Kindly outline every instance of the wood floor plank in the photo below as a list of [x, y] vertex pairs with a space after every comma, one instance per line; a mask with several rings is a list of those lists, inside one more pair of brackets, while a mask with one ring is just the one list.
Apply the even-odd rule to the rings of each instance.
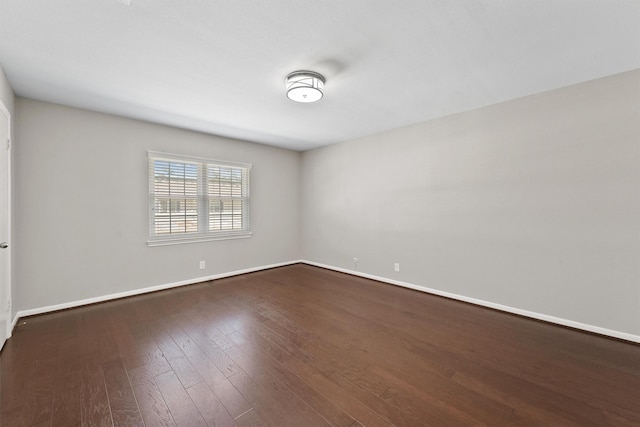
[[25, 337], [25, 332], [22, 333], [19, 325], [14, 332], [14, 337], [18, 337], [18, 339], [11, 339], [6, 342], [0, 356], [0, 425], [18, 425], [23, 417], [22, 408], [30, 389], [24, 385], [28, 384], [34, 371], [31, 366], [28, 346], [34, 342], [29, 340], [29, 336]]
[[29, 382], [24, 385], [28, 387], [30, 391], [26, 397], [24, 402], [20, 407], [22, 416], [18, 418], [20, 424], [32, 426], [49, 426], [51, 422], [52, 410], [52, 394], [55, 382], [55, 378], [53, 374], [44, 372], [44, 370], [38, 369], [38, 374]]
[[[31, 349], [22, 370], [15, 373], [19, 377], [16, 394], [20, 388], [27, 392], [18, 392], [22, 401], [20, 405], [20, 416], [13, 417], [18, 423], [17, 425], [49, 426], [51, 422], [53, 397], [57, 376], [59, 348], [55, 342], [58, 322], [54, 318], [53, 328], [42, 327], [41, 334], [34, 334], [32, 338], [39, 343], [35, 347], [35, 341], [30, 343]], [[8, 393], [5, 389], [2, 394]]]
[[120, 356], [116, 342], [110, 330], [109, 332], [105, 333], [98, 333], [98, 347], [99, 349], [98, 354], [96, 357], [101, 364], [119, 358]]
[[204, 380], [199, 373], [187, 359], [184, 354], [167, 331], [168, 328], [162, 320], [160, 320], [148, 328], [150, 335], [173, 371], [178, 377], [185, 388], [188, 388]]
[[229, 380], [195, 343], [192, 341], [186, 333], [177, 326], [171, 329], [170, 334], [187, 359], [191, 363], [218, 398], [233, 417], [240, 415], [252, 408], [251, 404], [247, 400], [234, 386]]
[[[428, 370], [417, 369], [414, 363], [412, 373], [399, 369], [393, 370], [392, 365], [384, 362], [370, 365], [361, 376], [361, 381], [353, 380], [356, 384], [363, 384], [362, 378], [367, 378], [369, 382], [374, 382], [378, 387], [372, 391], [380, 390], [379, 385], [386, 385], [387, 389], [379, 395], [385, 400], [389, 400], [423, 408], [430, 408], [435, 412], [439, 409], [462, 418], [466, 418], [462, 413], [474, 419], [482, 419], [494, 425], [499, 425], [509, 418], [513, 408], [508, 405], [478, 391], [468, 389], [452, 381], [449, 377], [438, 374]], [[396, 375], [399, 371], [402, 375]]]
[[272, 426], [262, 417], [261, 417], [255, 409], [251, 409], [235, 419], [236, 425], [239, 427], [267, 427]]
[[607, 338], [303, 264], [297, 264], [21, 319], [0, 354], [0, 426], [222, 425], [246, 426], [331, 425], [340, 427], [450, 425], [595, 426], [640, 426], [640, 345]]
[[213, 392], [205, 382], [200, 382], [188, 388], [187, 391], [195, 405], [207, 423], [210, 427], [235, 426], [236, 424], [233, 418]]
[[144, 367], [145, 371], [149, 373], [153, 376], [172, 371], [172, 367], [165, 358], [163, 353], [157, 346], [154, 341], [146, 341], [138, 345], [138, 354], [140, 354], [142, 358], [142, 364], [137, 367]]
[[267, 374], [262, 374], [252, 377], [243, 372], [230, 378], [230, 380], [239, 391], [244, 394], [256, 409], [273, 425], [277, 424], [295, 426], [328, 426], [327, 421], [323, 419], [304, 402], [279, 382]]
[[202, 377], [185, 356], [181, 356], [170, 359], [169, 362], [172, 368], [173, 372], [175, 372], [184, 387], [187, 388], [191, 387], [204, 381]]
[[180, 325], [189, 337], [207, 356], [227, 378], [241, 372], [238, 366], [230, 359], [226, 355], [222, 349], [218, 347], [214, 341], [210, 339], [206, 332], [207, 326], [201, 322], [195, 323], [185, 312], [185, 315], [175, 317], [177, 324]]
[[236, 346], [227, 350], [231, 357], [241, 366], [243, 370], [251, 375], [255, 374], [255, 371], [262, 370], [269, 373], [278, 379], [295, 394], [301, 397], [325, 419], [333, 426], [338, 426], [349, 427], [355, 420], [345, 412], [337, 405], [294, 374], [277, 361], [267, 354], [257, 348], [248, 340], [241, 336], [238, 331], [228, 337], [235, 342]]
[[186, 313], [196, 327], [214, 343], [217, 348], [224, 350], [233, 347], [233, 344], [220, 329], [220, 327], [224, 327], [224, 323], [221, 323], [219, 319], [215, 314], [216, 310], [220, 305], [213, 302], [210, 302], [206, 307], [199, 309], [195, 307], [186, 311]]
[[351, 391], [343, 388], [316, 370], [308, 366], [293, 357], [285, 362], [285, 366], [325, 396], [329, 396], [347, 413], [356, 420], [367, 426], [392, 426], [393, 424], [382, 416], [369, 406], [352, 395]]
[[177, 426], [166, 403], [154, 379], [154, 375], [144, 367], [140, 367], [128, 371], [130, 379], [142, 417], [146, 426]]
[[112, 419], [106, 387], [101, 367], [93, 358], [82, 361], [79, 373], [80, 377], [80, 388], [79, 390], [80, 400], [81, 425], [90, 427], [107, 426], [112, 425]]
[[[424, 410], [426, 402], [421, 402], [414, 406], [414, 404], [397, 398], [398, 392], [386, 395], [387, 399], [394, 400], [388, 404], [382, 396], [360, 389], [357, 383], [348, 380], [343, 375], [351, 376], [361, 374], [362, 369], [368, 364], [364, 363], [344, 363], [349, 359], [336, 348], [337, 354], [331, 354], [330, 350], [325, 350], [320, 358], [315, 358], [301, 352], [301, 349], [290, 341], [285, 340], [277, 334], [266, 330], [261, 326], [266, 322], [252, 324], [255, 329], [260, 329], [261, 336], [274, 343], [290, 342], [285, 351], [292, 354], [300, 360], [318, 369], [335, 382], [339, 382], [340, 386], [349, 390], [351, 394], [357, 395], [361, 401], [367, 401], [369, 407], [375, 407], [375, 411], [379, 414], [383, 414], [387, 420], [404, 425], [409, 425], [425, 419], [432, 423], [444, 423], [444, 420], [470, 420], [465, 415], [444, 409], [444, 405], [432, 400], [429, 412]], [[511, 412], [510, 408], [505, 408], [506, 416]], [[315, 347], [315, 353], [319, 352], [319, 348]], [[413, 413], [413, 419], [407, 418]], [[341, 373], [336, 373], [336, 366]], [[390, 387], [386, 384], [385, 390]]]
[[117, 359], [112, 361], [106, 362], [102, 365], [104, 378], [113, 421], [114, 424], [120, 426], [139, 426], [143, 424], [143, 420], [139, 410], [138, 405], [125, 368], [121, 359]]
[[68, 360], [78, 359], [79, 351], [77, 333], [73, 333], [74, 338], [69, 338], [70, 335], [62, 339], [60, 349], [56, 374], [66, 380], [55, 382], [54, 386], [52, 408], [51, 425], [77, 426], [81, 425], [80, 394], [77, 392], [82, 388], [80, 371], [81, 365], [75, 364], [69, 364]]
[[[602, 416], [601, 411], [570, 396], [563, 395], [536, 385], [507, 373], [500, 372], [488, 367], [468, 368], [463, 372], [456, 372], [452, 378], [456, 382], [468, 388], [486, 396], [490, 396], [514, 408], [516, 413], [529, 419], [536, 420], [540, 423], [551, 423], [558, 425], [597, 425]], [[510, 390], [519, 390], [516, 394]]]
[[609, 425], [627, 427], [635, 426], [636, 427], [639, 425], [637, 421], [629, 419], [620, 415], [611, 413], [605, 410], [602, 414], [603, 416], [603, 420], [602, 425]]
[[200, 413], [187, 392], [182, 386], [176, 375], [172, 371], [158, 375], [154, 379], [167, 405], [175, 423], [179, 426], [199, 427], [208, 426]]

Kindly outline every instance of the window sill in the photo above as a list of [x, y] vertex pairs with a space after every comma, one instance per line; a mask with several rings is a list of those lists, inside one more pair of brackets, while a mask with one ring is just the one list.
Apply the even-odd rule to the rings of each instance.
[[149, 247], [160, 246], [183, 244], [213, 241], [248, 238], [252, 236], [252, 232], [248, 231], [241, 231], [243, 232], [223, 233], [208, 235], [181, 236], [149, 238], [147, 244]]

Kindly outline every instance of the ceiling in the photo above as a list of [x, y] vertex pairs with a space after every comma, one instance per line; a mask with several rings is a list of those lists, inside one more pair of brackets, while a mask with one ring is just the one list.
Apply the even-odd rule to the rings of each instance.
[[[273, 0], [0, 0], [0, 63], [16, 95], [302, 151], [432, 119], [629, 70], [640, 68], [640, 0]], [[314, 104], [296, 104], [285, 97], [284, 77], [290, 72], [301, 69], [317, 71], [326, 77], [325, 98]]]

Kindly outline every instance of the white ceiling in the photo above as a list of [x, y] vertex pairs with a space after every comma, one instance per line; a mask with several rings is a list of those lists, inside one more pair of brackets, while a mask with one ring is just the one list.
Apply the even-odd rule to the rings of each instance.
[[[16, 95], [298, 150], [304, 150], [371, 134], [640, 67], [640, 0], [392, 0], [130, 0], [77, 0], [0, 0], [0, 62]], [[296, 104], [285, 97], [284, 78], [289, 72], [303, 68], [326, 75], [325, 97], [316, 104]]]

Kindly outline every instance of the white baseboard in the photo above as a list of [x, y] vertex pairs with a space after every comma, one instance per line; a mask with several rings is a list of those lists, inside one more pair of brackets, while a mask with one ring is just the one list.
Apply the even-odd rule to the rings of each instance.
[[8, 338], [10, 338], [12, 335], [12, 333], [18, 321], [19, 317], [18, 313], [17, 312], [13, 319], [9, 332]]
[[356, 271], [305, 260], [292, 261], [240, 270], [144, 288], [65, 303], [25, 310], [18, 311], [13, 319], [11, 331], [16, 325], [19, 318], [102, 302], [132, 296], [193, 284], [233, 276], [284, 266], [298, 263], [302, 263], [361, 277], [395, 285], [423, 292], [498, 310], [560, 325], [636, 343], [640, 343], [640, 336], [565, 319], [477, 299], [422, 286]]
[[212, 280], [244, 274], [279, 267], [298, 263], [301, 261], [289, 261], [275, 264], [251, 268], [191, 279], [182, 281], [159, 285], [117, 293], [75, 301], [55, 305], [40, 307], [32, 309], [18, 311], [14, 320], [12, 330], [19, 318], [21, 318], [61, 310], [92, 304], [117, 299], [163, 290], [199, 283]]
[[527, 317], [585, 331], [637, 343], [640, 343], [640, 336], [604, 328], [544, 314], [529, 311], [460, 295], [409, 283], [395, 280], [347, 269], [332, 266], [301, 259], [299, 262], [336, 271], [395, 285], [469, 303]]

